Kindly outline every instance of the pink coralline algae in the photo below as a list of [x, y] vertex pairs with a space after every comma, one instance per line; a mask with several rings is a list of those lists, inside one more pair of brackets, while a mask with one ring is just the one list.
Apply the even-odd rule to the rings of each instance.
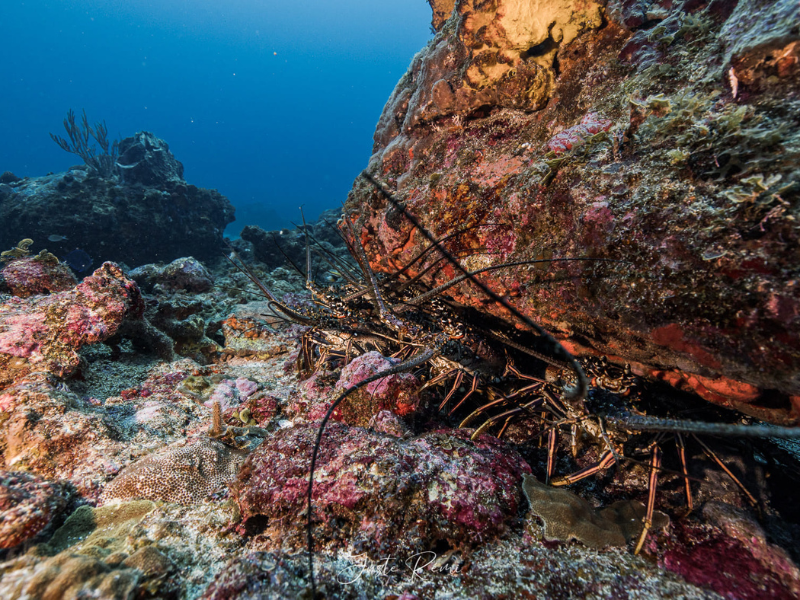
[[[367, 426], [372, 416], [382, 410], [390, 410], [400, 416], [405, 416], [415, 411], [419, 401], [418, 391], [420, 383], [411, 373], [399, 373], [379, 379], [352, 393], [333, 413], [333, 418], [353, 425]], [[344, 368], [334, 390], [336, 395], [370, 377], [391, 368], [401, 361], [383, 356], [374, 351], [359, 356]]]
[[239, 398], [244, 401], [245, 401], [251, 396], [258, 390], [258, 384], [253, 381], [246, 378], [239, 378], [234, 381], [237, 390], [239, 394]]
[[[126, 278], [119, 267], [108, 261], [73, 289], [45, 296], [26, 299], [12, 298], [0, 305], [0, 370], [4, 370], [8, 363], [26, 361], [29, 366], [39, 366], [61, 377], [72, 372], [79, 364], [78, 350], [83, 346], [105, 340], [116, 332], [125, 317], [141, 317], [144, 305], [139, 289], [134, 282]], [[9, 382], [0, 374], [0, 388]]]
[[[529, 466], [519, 455], [494, 438], [483, 436], [474, 442], [469, 441], [468, 434], [459, 430], [429, 432], [408, 441], [340, 423], [330, 423], [325, 431], [318, 456], [313, 497], [315, 517], [323, 522], [317, 529], [319, 536], [345, 537], [367, 553], [379, 553], [388, 549], [420, 550], [431, 547], [441, 539], [456, 545], [486, 541], [503, 531], [507, 519], [516, 515], [521, 499], [519, 483], [523, 473], [531, 472]], [[265, 536], [282, 542], [295, 535], [301, 544], [310, 459], [319, 424], [310, 423], [279, 431], [250, 455], [240, 473], [236, 494], [245, 530], [251, 531], [268, 520]]]
[[65, 508], [70, 495], [64, 484], [47, 481], [28, 473], [18, 472], [0, 471], [0, 549], [8, 549], [33, 538], [48, 526], [55, 515]]
[[704, 516], [721, 528], [722, 532], [689, 523], [678, 523], [666, 550], [659, 559], [659, 566], [680, 575], [689, 582], [709, 588], [726, 598], [741, 600], [754, 600], [765, 598], [780, 600], [796, 598], [800, 595], [800, 572], [783, 550], [767, 542], [764, 532], [754, 520], [730, 506], [713, 502], [707, 504], [703, 510]]
[[602, 118], [598, 114], [590, 112], [583, 117], [579, 124], [569, 128], [557, 134], [550, 139], [547, 144], [548, 149], [558, 155], [562, 154], [584, 144], [588, 138], [603, 131], [607, 131], [612, 127], [612, 122], [608, 119]]
[[205, 406], [212, 407], [215, 402], [219, 402], [223, 410], [236, 407], [245, 402], [258, 390], [258, 384], [246, 378], [239, 378], [235, 380], [224, 380], [218, 384], [212, 393], [208, 401], [205, 402]]
[[60, 263], [56, 257], [48, 253], [42, 253], [42, 255], [17, 259], [9, 263], [2, 271], [2, 275], [13, 295], [24, 298], [34, 295], [70, 290], [77, 282], [69, 267], [65, 263]]
[[250, 417], [255, 421], [258, 426], [264, 427], [279, 413], [279, 401], [276, 397], [264, 394], [257, 394], [249, 398], [247, 405], [250, 411]]

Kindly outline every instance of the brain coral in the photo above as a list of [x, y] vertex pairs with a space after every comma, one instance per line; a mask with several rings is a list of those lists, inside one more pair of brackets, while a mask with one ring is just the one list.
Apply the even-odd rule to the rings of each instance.
[[207, 439], [185, 447], [173, 448], [161, 453], [147, 456], [125, 468], [105, 489], [100, 499], [104, 502], [114, 499], [127, 500], [137, 498], [170, 502], [186, 505], [199, 503], [210, 493], [225, 483], [235, 478], [244, 460], [247, 453], [232, 448], [218, 441]]

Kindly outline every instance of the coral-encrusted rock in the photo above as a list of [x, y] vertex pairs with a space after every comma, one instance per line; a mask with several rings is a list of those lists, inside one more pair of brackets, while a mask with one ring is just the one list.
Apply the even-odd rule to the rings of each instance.
[[[622, 260], [615, 265], [577, 262], [497, 270], [481, 275], [483, 281], [580, 353], [610, 355], [614, 361], [632, 363], [635, 371], [699, 393], [703, 398], [787, 425], [800, 422], [796, 399], [800, 392], [800, 271], [795, 249], [800, 245], [795, 207], [800, 200], [797, 129], [800, 112], [798, 71], [800, 5], [792, 0], [723, 2], [610, 0], [602, 28], [594, 4], [564, 1], [526, 2], [503, 0], [495, 3], [459, 2], [441, 30], [414, 61], [388, 101], [378, 125], [369, 170], [387, 184], [427, 229], [470, 267], [547, 257], [590, 257]], [[408, 264], [429, 243], [363, 179], [357, 180], [346, 207], [354, 218], [363, 217], [362, 240], [376, 270], [394, 272]], [[465, 283], [446, 292], [458, 302], [503, 316], [473, 288]], [[431, 287], [455, 276], [447, 265], [427, 275]], [[412, 277], [430, 264], [421, 260], [408, 271]], [[446, 12], [446, 3], [434, 2], [434, 11]]]
[[[388, 102], [379, 121], [375, 135], [376, 149], [384, 147], [401, 132], [406, 133], [425, 122], [455, 115], [462, 116], [495, 107], [534, 110], [542, 108], [550, 98], [555, 77], [554, 61], [557, 51], [584, 32], [601, 26], [600, 5], [592, 1], [580, 2], [572, 0], [500, 0], [493, 3], [465, 0], [457, 4], [458, 17], [453, 17], [426, 49], [415, 57], [406, 75], [401, 79]], [[425, 148], [425, 142], [413, 151], [402, 135], [399, 144], [391, 146], [397, 161], [411, 160]], [[434, 8], [434, 25], [441, 23], [446, 7], [437, 2]]]
[[268, 302], [251, 302], [247, 304], [237, 306], [229, 317], [222, 322], [222, 331], [225, 338], [224, 352], [239, 356], [270, 357], [288, 352], [287, 336], [279, 334], [269, 323], [270, 319], [267, 315], [273, 314]]
[[757, 84], [759, 79], [775, 74], [779, 77], [797, 76], [800, 56], [800, 48], [798, 44], [798, 19], [800, 19], [800, 10], [794, 0], [754, 0], [750, 2], [739, 2], [724, 26], [720, 36], [726, 45], [726, 67], [730, 67], [734, 76], [747, 85]]
[[[305, 269], [306, 259], [306, 238], [304, 230], [291, 230], [265, 231], [260, 226], [246, 225], [241, 232], [241, 241], [237, 240], [233, 245], [239, 249], [242, 256], [253, 255], [271, 270], [287, 265], [287, 259], [296, 265], [302, 265]], [[316, 223], [307, 223], [305, 227], [313, 238], [312, 244], [318, 245], [328, 253], [343, 256], [347, 255], [347, 250], [334, 225], [341, 215], [341, 209], [329, 209], [321, 213]], [[330, 270], [330, 264], [316, 251], [312, 256], [312, 272], [323, 272]]]
[[[374, 415], [383, 410], [389, 410], [400, 416], [405, 416], [415, 411], [419, 403], [419, 392], [420, 382], [410, 373], [397, 373], [374, 381], [351, 393], [337, 408], [331, 416], [335, 419], [353, 425], [366, 427]], [[368, 378], [399, 364], [401, 360], [383, 357], [379, 352], [370, 351], [354, 359], [343, 369], [339, 380], [334, 389], [335, 396]]]
[[308, 584], [303, 572], [303, 564], [271, 553], [255, 552], [230, 561], [203, 594], [202, 598], [209, 600], [246, 600], [264, 597], [276, 599], [291, 599], [301, 597]]
[[5, 598], [13, 599], [32, 598], [40, 598], [50, 600], [76, 600], [80, 598], [102, 598], [108, 600], [128, 600], [135, 596], [136, 586], [142, 577], [140, 572], [135, 569], [114, 569], [98, 558], [62, 553], [56, 556], [42, 560], [28, 554], [9, 563], [8, 570], [13, 574], [0, 583], [0, 590]]
[[[200, 597], [205, 600], [259, 600], [263, 598], [274, 600], [293, 600], [304, 597], [309, 593], [308, 566], [306, 557], [301, 554], [290, 555], [268, 552], [251, 552], [229, 561]], [[374, 573], [365, 572], [361, 564], [344, 559], [332, 564], [327, 561], [315, 566], [316, 587], [322, 597], [346, 600], [361, 600], [367, 598], [387, 598], [386, 588], [380, 584], [379, 577]], [[413, 600], [408, 595], [394, 596], [398, 600]]]
[[34, 369], [45, 369], [59, 376], [71, 373], [79, 363], [78, 350], [85, 345], [105, 340], [116, 332], [125, 317], [141, 317], [144, 306], [139, 289], [134, 282], [126, 278], [118, 266], [112, 263], [106, 263], [72, 290], [28, 299], [12, 298], [0, 305], [0, 389], [12, 382], [12, 378]]
[[162, 185], [168, 182], [183, 183], [183, 166], [170, 151], [167, 143], [148, 132], [137, 132], [134, 136], [126, 138], [120, 142], [118, 164], [122, 181], [130, 185]]
[[784, 550], [769, 543], [764, 532], [755, 520], [729, 505], [711, 502], [704, 507], [703, 514], [715, 528], [702, 527], [689, 523], [679, 523], [674, 534], [660, 555], [659, 564], [664, 569], [678, 573], [689, 582], [712, 589], [724, 597], [751, 600], [766, 598], [786, 600], [800, 596], [800, 571]]
[[13, 173], [9, 171], [4, 171], [0, 177], [0, 184], [5, 184], [16, 183], [23, 180], [19, 177]]
[[151, 292], [154, 286], [158, 284], [165, 290], [173, 291], [182, 290], [198, 293], [208, 291], [213, 286], [214, 282], [212, 277], [204, 265], [192, 257], [183, 257], [175, 260], [165, 266], [152, 264], [139, 267], [130, 272], [129, 276], [136, 281], [145, 292]]
[[145, 185], [138, 183], [125, 184], [114, 178], [97, 177], [85, 165], [60, 173], [26, 179], [12, 186], [2, 186], [0, 197], [9, 196], [0, 203], [0, 248], [5, 249], [14, 246], [23, 235], [39, 243], [60, 232], [69, 232], [69, 240], [48, 241], [46, 245], [51, 252], [62, 258], [75, 248], [73, 240], [80, 240], [80, 249], [87, 253], [97, 264], [106, 261], [122, 262], [130, 266], [171, 261], [180, 257], [193, 256], [199, 260], [218, 259], [223, 246], [222, 231], [234, 218], [234, 209], [228, 199], [215, 190], [203, 189], [163, 174], [164, 178]]
[[25, 298], [32, 295], [64, 291], [70, 289], [76, 285], [77, 281], [68, 265], [62, 263], [53, 255], [45, 251], [34, 257], [22, 258], [12, 261], [3, 269], [1, 274], [13, 295]]
[[66, 508], [70, 495], [66, 485], [62, 483], [46, 481], [28, 473], [1, 470], [0, 475], [0, 549], [8, 549], [33, 538], [45, 529], [58, 514]]
[[89, 402], [82, 401], [73, 395], [64, 393], [57, 389], [55, 377], [40, 370], [19, 380], [0, 393], [0, 466], [8, 470], [18, 470], [33, 473], [47, 480], [67, 480], [75, 486], [77, 492], [87, 498], [97, 497], [113, 462], [112, 455], [119, 453], [124, 443], [119, 440], [120, 434], [106, 419], [106, 414]]
[[[520, 478], [531, 469], [521, 457], [494, 438], [484, 436], [474, 443], [460, 430], [430, 432], [406, 441], [335, 422], [328, 425], [323, 436], [315, 473], [314, 512], [324, 523], [316, 528], [318, 539], [331, 536], [347, 539], [371, 554], [432, 548], [438, 540], [447, 540], [454, 544], [485, 541], [501, 532], [507, 519], [516, 515], [520, 500]], [[258, 527], [267, 520], [266, 535], [278, 542], [290, 536], [302, 544], [302, 528], [311, 452], [318, 425], [312, 423], [281, 430], [261, 445], [247, 460], [239, 476], [237, 496], [245, 527]]]

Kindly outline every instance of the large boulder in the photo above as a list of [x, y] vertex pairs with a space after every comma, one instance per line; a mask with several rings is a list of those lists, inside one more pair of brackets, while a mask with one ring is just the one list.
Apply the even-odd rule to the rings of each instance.
[[[256, 225], [247, 225], [242, 229], [241, 238], [246, 244], [238, 241], [234, 244], [245, 259], [251, 255], [270, 269], [274, 269], [292, 263], [299, 269], [306, 270], [306, 250], [307, 240], [303, 229], [299, 228], [267, 231]], [[322, 212], [316, 222], [305, 224], [309, 235], [308, 242], [312, 247], [312, 272], [324, 272], [330, 270], [330, 254], [342, 256], [348, 253], [341, 237], [336, 228], [336, 223], [341, 215], [341, 209], [330, 209]], [[327, 253], [328, 261], [322, 258], [322, 253]]]
[[[482, 280], [559, 337], [573, 352], [610, 355], [612, 360], [632, 362], [635, 372], [695, 391], [708, 400], [777, 422], [796, 423], [800, 414], [800, 300], [797, 213], [800, 202], [800, 117], [798, 60], [800, 9], [794, 0], [743, 0], [728, 2], [610, 0], [603, 11], [591, 2], [499, 0], [491, 4], [460, 0], [447, 18], [447, 2], [434, 2], [440, 30], [401, 78], [378, 123], [369, 171], [386, 183], [437, 239], [464, 229], [445, 243], [471, 267], [537, 258], [588, 257], [624, 261], [602, 265], [588, 261], [512, 268], [482, 275]], [[408, 263], [428, 242], [363, 179], [358, 179], [345, 207], [353, 219], [363, 218], [362, 237], [374, 268], [389, 273]], [[475, 288], [465, 284], [448, 291], [456, 300], [504, 316], [498, 308], [485, 305]], [[450, 267], [434, 271], [437, 284], [454, 275]], [[420, 261], [410, 272], [417, 273], [429, 263]]]

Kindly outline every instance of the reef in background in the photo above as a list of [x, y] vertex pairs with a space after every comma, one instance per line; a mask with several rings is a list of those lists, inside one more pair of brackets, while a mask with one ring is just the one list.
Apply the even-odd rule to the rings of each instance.
[[120, 142], [119, 176], [102, 177], [86, 165], [74, 166], [64, 173], [21, 179], [9, 175], [0, 181], [0, 248], [12, 247], [23, 235], [38, 242], [36, 250], [47, 247], [62, 259], [77, 246], [83, 251], [77, 270], [84, 271], [107, 260], [125, 263], [132, 267], [154, 262], [168, 262], [177, 258], [190, 255], [202, 260], [218, 258], [223, 248], [222, 237], [225, 227], [234, 220], [234, 208], [226, 197], [216, 191], [196, 187], [183, 180], [183, 165], [172, 155], [166, 142], [147, 132], [140, 132]]

